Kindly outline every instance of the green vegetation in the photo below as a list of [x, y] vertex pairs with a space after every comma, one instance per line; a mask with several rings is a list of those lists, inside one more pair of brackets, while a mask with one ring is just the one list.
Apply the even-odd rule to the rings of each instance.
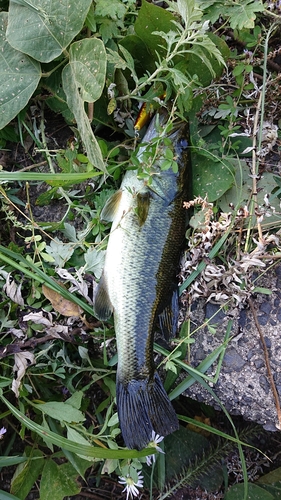
[[[162, 167], [176, 169], [177, 165], [168, 139], [163, 137], [177, 119], [189, 120], [192, 146], [192, 192], [186, 206], [193, 209], [187, 234], [187, 249], [192, 258], [182, 277], [181, 294], [190, 286], [190, 294], [197, 294], [209, 263], [224, 265], [224, 272], [230, 274], [234, 264], [239, 280], [230, 283], [225, 299], [228, 308], [232, 302], [244, 303], [252, 286], [251, 274], [262, 258], [257, 241], [269, 255], [280, 256], [279, 242], [273, 237], [280, 226], [280, 177], [272, 170], [259, 177], [259, 162], [278, 143], [278, 129], [266, 119], [280, 98], [278, 79], [273, 69], [269, 75], [267, 63], [274, 51], [274, 34], [280, 34], [279, 3], [254, 0], [178, 0], [163, 8], [143, 0], [141, 5], [132, 0], [0, 0], [0, 147], [1, 151], [0, 190], [1, 209], [0, 282], [0, 448], [0, 466], [11, 472], [10, 492], [0, 489], [0, 499], [25, 500], [32, 489], [40, 500], [62, 500], [80, 493], [82, 479], [94, 477], [97, 488], [104, 477], [110, 477], [126, 496], [145, 486], [150, 497], [164, 499], [184, 485], [198, 485], [213, 491], [224, 485], [227, 500], [252, 498], [274, 500], [280, 489], [280, 469], [259, 479], [258, 483], [248, 483], [246, 462], [243, 453], [256, 430], [237, 431], [226, 409], [222, 409], [232, 431], [224, 432], [203, 422], [193, 421], [194, 425], [219, 437], [220, 443], [216, 446], [205, 436], [182, 426], [178, 435], [165, 437], [165, 444], [156, 437], [148, 448], [139, 452], [123, 448], [115, 405], [115, 372], [117, 360], [112, 322], [102, 324], [93, 317], [93, 290], [102, 273], [109, 226], [99, 217], [105, 202], [118, 187], [124, 172], [133, 168], [149, 183], [153, 161], [160, 153], [163, 140], [167, 147]], [[192, 339], [188, 320], [183, 322], [172, 353], [155, 344], [155, 350], [162, 355], [166, 388], [172, 400], [178, 398], [191, 384], [198, 382], [212, 392], [208, 384], [217, 380], [230, 333], [229, 323], [222, 345], [194, 370], [185, 361]], [[137, 154], [143, 131], [134, 127], [142, 102], [151, 113], [165, 107], [170, 115], [167, 126], [144, 154], [148, 164], [139, 164]], [[234, 447], [238, 448], [245, 482], [228, 488], [227, 472], [221, 469], [221, 461]], [[58, 116], [60, 125], [69, 131], [67, 142], [47, 127]], [[231, 236], [235, 229], [244, 235], [238, 246]], [[187, 443], [184, 454], [178, 459], [179, 442]], [[207, 372], [215, 363], [216, 377], [211, 380]], [[181, 424], [190, 424], [192, 419], [183, 414]], [[10, 162], [11, 151], [20, 149], [20, 153]], [[242, 254], [251, 263], [242, 267]], [[210, 228], [212, 232], [206, 245], [205, 235]], [[183, 379], [174, 386], [180, 372]], [[209, 287], [209, 296], [218, 292]], [[21, 165], [20, 154], [28, 164]], [[50, 217], [51, 206], [57, 216]], [[43, 218], [34, 214], [39, 209]], [[117, 475], [123, 478], [118, 486]]]

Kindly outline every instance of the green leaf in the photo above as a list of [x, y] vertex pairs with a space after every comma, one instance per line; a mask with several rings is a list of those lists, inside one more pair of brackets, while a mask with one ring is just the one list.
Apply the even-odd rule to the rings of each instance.
[[12, 47], [31, 56], [35, 59], [42, 62], [50, 62], [61, 54], [81, 30], [91, 4], [93, 0], [62, 0], [58, 1], [40, 0], [29, 2], [11, 0], [10, 4], [7, 34], [7, 38]]
[[41, 73], [40, 64], [10, 46], [6, 39], [7, 13], [1, 11], [0, 16], [0, 84], [1, 88], [0, 109], [0, 129], [4, 128], [26, 105], [31, 97], [37, 86], [41, 77]]
[[37, 449], [32, 448], [28, 446], [25, 450], [25, 453], [28, 459], [25, 463], [19, 464], [15, 472], [11, 482], [11, 493], [17, 495], [21, 500], [25, 500], [33, 485], [38, 478], [42, 471], [44, 463], [43, 452]]
[[[26, 462], [28, 460], [27, 457], [21, 456], [1, 456], [0, 459], [0, 467], [8, 467], [12, 465], [16, 465], [20, 463]], [[1, 499], [1, 495], [0, 497]]]
[[132, 56], [134, 60], [136, 72], [142, 75], [147, 71], [152, 72], [155, 68], [155, 64], [147, 47], [143, 40], [138, 36], [134, 34], [130, 34], [125, 37], [121, 40], [119, 44], [126, 48]]
[[[62, 76], [63, 87], [66, 94], [68, 107], [74, 115], [77, 123], [78, 128], [85, 145], [89, 160], [97, 169], [105, 171], [105, 168], [100, 147], [94, 135], [87, 115], [84, 108], [84, 101], [93, 102], [100, 97], [105, 82], [106, 60], [106, 52], [102, 41], [98, 39], [93, 39], [75, 43], [71, 48], [69, 64], [63, 69]], [[90, 56], [86, 55], [86, 48], [90, 49]]]
[[50, 94], [50, 97], [47, 97], [45, 101], [48, 106], [56, 113], [61, 113], [65, 119], [67, 123], [71, 124], [75, 123], [75, 119], [72, 113], [67, 105], [66, 99], [66, 95], [62, 87], [62, 68], [60, 67], [55, 71], [47, 78], [41, 79], [42, 86], [48, 90]]
[[80, 95], [84, 102], [95, 102], [101, 95], [104, 87], [106, 74], [106, 53], [104, 45], [102, 41], [96, 38], [84, 39], [72, 44], [69, 51], [69, 64], [71, 68], [72, 76], [77, 86], [80, 90]]
[[[78, 443], [76, 444], [80, 444], [89, 446], [89, 442], [78, 432], [74, 429], [66, 425], [67, 431], [67, 438], [72, 441]], [[83, 459], [93, 462], [93, 457], [89, 456], [81, 455], [83, 454], [79, 454], [77, 455]]]
[[[264, 489], [254, 484], [250, 483], [248, 485], [248, 491], [247, 500], [275, 500], [273, 496]], [[244, 500], [244, 484], [236, 484], [229, 489], [225, 496], [225, 500]]]
[[2, 490], [0, 490], [0, 496], [1, 500], [20, 500], [19, 497], [17, 497], [13, 495]]
[[232, 12], [230, 16], [230, 25], [232, 29], [236, 28], [240, 29], [246, 28], [253, 29], [255, 26], [256, 12], [263, 12], [266, 6], [262, 5], [261, 0], [244, 0], [239, 5], [235, 5]]
[[274, 483], [280, 483], [281, 481], [281, 467], [278, 467], [278, 468], [259, 478], [257, 482], [260, 484], [264, 484], [271, 485]]
[[76, 391], [74, 394], [65, 401], [65, 404], [71, 405], [74, 408], [78, 409], [81, 407], [82, 399], [84, 396], [84, 395], [83, 391]]
[[62, 185], [67, 181], [73, 184], [82, 182], [90, 178], [95, 177], [101, 175], [100, 172], [96, 172], [90, 171], [91, 172], [71, 173], [54, 173], [47, 174], [49, 173], [31, 172], [8, 172], [0, 171], [0, 181], [8, 182], [23, 181], [44, 181], [51, 185], [58, 187]]
[[[236, 207], [247, 205], [248, 206], [251, 198], [252, 188], [252, 180], [249, 174], [251, 173], [248, 165], [245, 160], [237, 160], [233, 159], [232, 162], [235, 167], [235, 180], [234, 184], [223, 196], [219, 201], [220, 208], [225, 212], [229, 212], [229, 204], [231, 203]], [[280, 223], [280, 217], [279, 213], [280, 209], [280, 200], [275, 193], [277, 176], [270, 172], [264, 172], [262, 176], [258, 181], [257, 199], [258, 205], [263, 206], [264, 204], [264, 199], [265, 195], [269, 195], [269, 200], [270, 206], [274, 208], [276, 213], [268, 211], [267, 216], [261, 221], [261, 225], [265, 225], [267, 228], [269, 223], [276, 225]], [[251, 220], [251, 224], [253, 227], [256, 223], [256, 216], [254, 215]]]
[[[200, 47], [200, 52], [198, 53], [198, 50], [195, 45], [192, 52], [188, 55], [186, 63], [186, 69], [191, 76], [197, 75], [201, 85], [206, 88], [213, 80], [214, 74], [218, 77], [222, 74], [223, 66], [214, 55], [213, 55], [204, 47]], [[230, 51], [225, 41], [221, 38], [212, 33], [206, 33], [206, 35], [215, 45], [220, 52], [225, 62], [229, 57]], [[208, 61], [208, 64], [211, 64], [212, 69], [210, 70], [204, 61]], [[203, 60], [199, 57], [200, 53]]]
[[105, 458], [126, 459], [144, 457], [155, 453], [155, 448], [147, 448], [140, 451], [132, 450], [114, 450], [106, 449], [101, 447], [78, 444], [62, 436], [51, 431], [46, 430], [34, 422], [10, 403], [3, 395], [2, 389], [0, 387], [0, 398], [13, 414], [21, 423], [23, 425], [43, 438], [48, 438], [53, 444], [62, 448], [78, 454], [82, 454], [85, 456], [90, 456], [94, 458]]
[[117, 18], [121, 19], [123, 18], [125, 14], [127, 9], [125, 5], [119, 0], [96, 0], [95, 3], [95, 12], [96, 16], [107, 17], [108, 17], [116, 21]]
[[42, 404], [37, 404], [33, 406], [49, 416], [60, 421], [69, 422], [69, 423], [74, 422], [78, 423], [79, 422], [83, 422], [85, 419], [83, 413], [70, 405], [63, 402], [59, 402], [53, 401], [54, 402], [49, 402]]
[[171, 13], [164, 9], [154, 5], [154, 4], [143, 1], [136, 21], [134, 26], [136, 35], [143, 41], [149, 50], [154, 56], [155, 60], [157, 51], [163, 58], [166, 54], [166, 49], [162, 47], [165, 43], [162, 37], [151, 33], [155, 32], [155, 31], [168, 33], [170, 30], [174, 30], [173, 20], [175, 19]]
[[197, 154], [192, 155], [193, 173], [193, 195], [204, 197], [207, 195], [208, 202], [212, 202], [217, 200], [234, 184], [234, 169], [232, 164], [225, 159], [220, 161], [215, 157], [211, 157], [195, 153]]
[[59, 465], [51, 459], [48, 459], [45, 464], [42, 475], [40, 486], [40, 498], [43, 500], [62, 500], [68, 496], [72, 496], [79, 493], [81, 489], [77, 481], [78, 474], [70, 463], [66, 463]]

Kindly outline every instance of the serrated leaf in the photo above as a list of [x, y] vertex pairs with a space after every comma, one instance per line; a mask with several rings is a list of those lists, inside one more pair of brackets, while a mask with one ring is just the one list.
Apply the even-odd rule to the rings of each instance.
[[51, 459], [46, 461], [43, 471], [40, 486], [40, 498], [43, 500], [62, 500], [68, 496], [72, 496], [79, 493], [81, 489], [77, 481], [78, 474], [70, 463], [59, 465]]
[[85, 418], [82, 412], [63, 402], [51, 401], [53, 402], [49, 402], [42, 404], [36, 404], [35, 407], [44, 413], [51, 417], [60, 421], [69, 422], [69, 423], [73, 422], [77, 423], [85, 421]]
[[35, 59], [42, 62], [50, 62], [61, 54], [81, 30], [91, 4], [93, 0], [62, 0], [58, 1], [42, 0], [37, 0], [29, 3], [24, 1], [20, 4], [12, 0], [10, 4], [7, 34], [7, 38], [12, 47], [31, 56]]
[[87, 248], [87, 252], [84, 255], [85, 262], [86, 264], [85, 271], [93, 273], [97, 279], [100, 279], [104, 265], [105, 256], [106, 252], [101, 250], [99, 251], [93, 247], [88, 249]]
[[263, 12], [265, 8], [260, 1], [254, 0], [243, 0], [239, 5], [235, 5], [230, 15], [230, 25], [232, 29], [236, 29], [236, 28], [240, 29], [240, 30], [244, 28], [253, 29], [255, 25], [256, 13], [259, 12]]
[[96, 0], [95, 3], [95, 12], [96, 16], [107, 17], [108, 17], [116, 21], [117, 17], [119, 20], [123, 18], [125, 14], [127, 9], [125, 5], [119, 0]]
[[40, 64], [24, 54], [15, 49], [7, 42], [6, 35], [6, 30], [8, 17], [6, 12], [0, 12], [0, 84], [1, 88], [0, 109], [0, 129], [4, 128], [26, 105], [37, 87], [41, 76], [41, 71]]
[[24, 450], [27, 457], [27, 461], [23, 464], [19, 464], [15, 472], [11, 482], [11, 493], [16, 495], [20, 500], [24, 500], [27, 496], [33, 485], [41, 473], [44, 465], [44, 461], [43, 454], [40, 450], [28, 447]]
[[58, 240], [59, 239], [55, 239], [51, 241], [50, 245], [46, 245], [46, 252], [54, 258], [54, 260], [55, 264], [59, 267], [64, 267], [65, 263], [70, 259], [74, 251], [74, 245], [71, 243], [64, 243]]

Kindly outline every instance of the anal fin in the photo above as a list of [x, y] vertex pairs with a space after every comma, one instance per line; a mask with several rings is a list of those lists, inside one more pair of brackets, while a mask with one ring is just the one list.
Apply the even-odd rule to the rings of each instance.
[[161, 332], [164, 338], [168, 341], [170, 337], [175, 337], [177, 332], [178, 324], [179, 306], [178, 289], [176, 288], [172, 293], [170, 302], [162, 309], [158, 316], [159, 320], [159, 324]]

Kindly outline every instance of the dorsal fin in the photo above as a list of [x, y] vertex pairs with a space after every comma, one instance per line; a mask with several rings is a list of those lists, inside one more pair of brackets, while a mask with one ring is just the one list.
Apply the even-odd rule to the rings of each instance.
[[118, 209], [121, 200], [122, 194], [122, 190], [120, 189], [111, 196], [110, 197], [105, 204], [101, 212], [100, 218], [105, 221], [112, 222], [114, 219]]

